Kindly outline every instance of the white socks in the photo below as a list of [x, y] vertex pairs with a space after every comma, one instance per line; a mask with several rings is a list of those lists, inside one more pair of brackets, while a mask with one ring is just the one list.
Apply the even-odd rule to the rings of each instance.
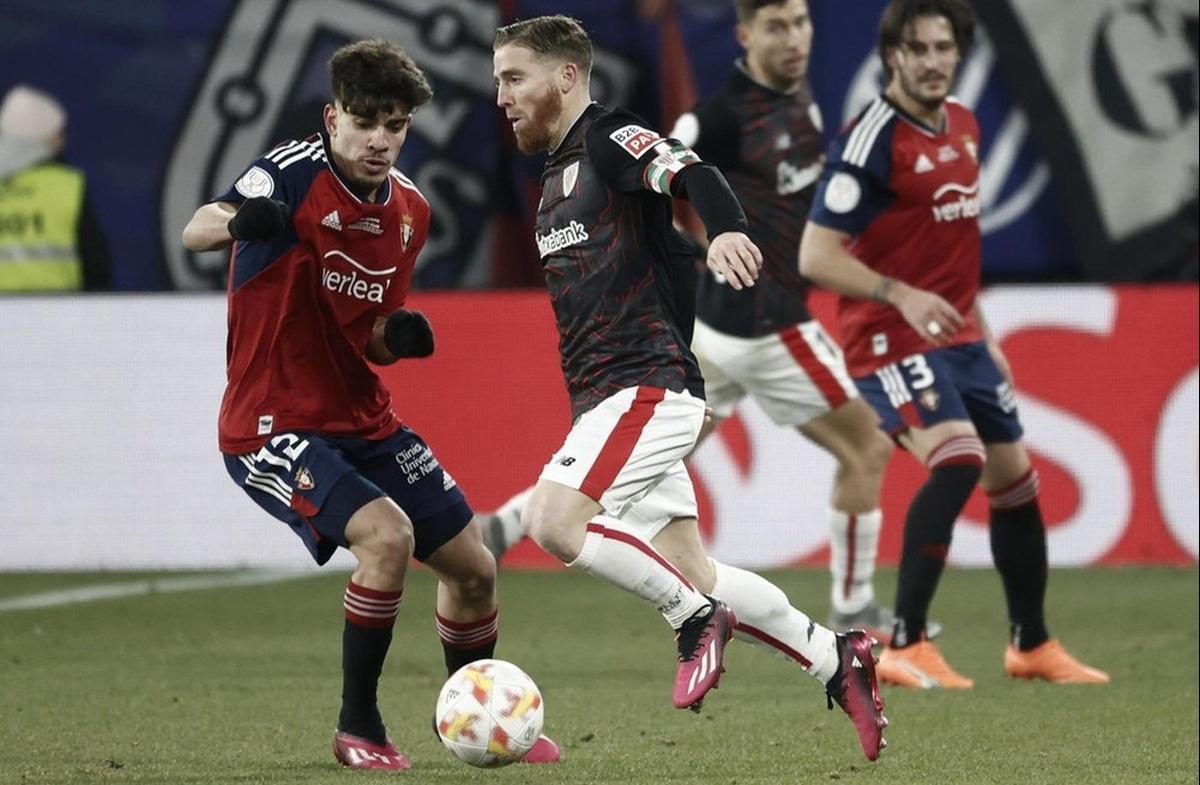
[[734, 634], [740, 639], [796, 662], [824, 684], [837, 672], [838, 662], [834, 632], [814, 622], [802, 612], [792, 607], [783, 590], [756, 574], [711, 560], [717, 574], [712, 596], [728, 604], [739, 620]]
[[598, 516], [587, 524], [587, 532], [581, 552], [568, 566], [582, 569], [640, 597], [655, 607], [674, 628], [678, 629], [687, 619], [711, 605], [705, 596], [699, 592], [660, 554], [649, 543], [620, 525], [619, 521], [605, 516]]
[[882, 516], [878, 509], [863, 514], [853, 515], [831, 508], [830, 528], [831, 543], [830, 569], [832, 574], [831, 601], [834, 612], [849, 614], [860, 611], [874, 600], [873, 578], [875, 567]]
[[503, 503], [494, 513], [492, 519], [497, 525], [493, 527], [489, 526], [489, 531], [485, 533], [485, 538], [490, 539], [488, 546], [496, 554], [502, 554], [515, 545], [526, 535], [521, 523], [521, 518], [523, 510], [532, 494], [533, 486], [530, 486]]

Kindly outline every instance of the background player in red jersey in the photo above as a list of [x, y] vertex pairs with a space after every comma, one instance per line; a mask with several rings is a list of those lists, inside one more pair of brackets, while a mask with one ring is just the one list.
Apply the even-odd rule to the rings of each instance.
[[958, 66], [974, 35], [974, 14], [962, 0], [893, 0], [882, 15], [879, 49], [889, 81], [885, 91], [841, 133], [831, 148], [800, 248], [800, 272], [840, 293], [839, 316], [850, 372], [888, 431], [931, 471], [907, 513], [891, 645], [880, 656], [879, 679], [904, 686], [970, 688], [973, 682], [952, 670], [926, 636], [926, 615], [944, 566], [954, 523], [978, 481], [989, 495], [992, 554], [1005, 588], [1012, 633], [1003, 660], [1009, 676], [1079, 683], [1107, 683], [1108, 676], [1075, 660], [1049, 635], [1044, 618], [1047, 561], [1044, 525], [1037, 500], [1038, 480], [1024, 446], [1007, 361], [986, 330], [977, 303], [981, 265], [979, 214], [979, 130], [972, 112], [948, 96]]
[[[232, 246], [228, 296], [228, 383], [220, 413], [219, 442], [230, 475], [257, 504], [290, 526], [321, 565], [340, 547], [348, 548], [358, 561], [344, 595], [342, 704], [334, 739], [334, 755], [351, 768], [404, 770], [411, 764], [388, 738], [377, 705], [377, 682], [391, 641], [409, 559], [415, 557], [433, 570], [439, 579], [436, 619], [448, 671], [493, 654], [498, 626], [494, 560], [469, 522], [472, 513], [461, 491], [424, 442], [395, 417], [387, 390], [367, 363], [390, 364], [401, 358], [429, 356], [434, 348], [432, 329], [422, 314], [404, 308], [414, 263], [430, 228], [430, 206], [408, 178], [393, 169], [414, 113], [433, 96], [424, 74], [404, 52], [386, 41], [370, 40], [343, 46], [330, 59], [333, 100], [324, 109], [324, 133], [278, 146], [248, 167], [232, 188], [198, 210], [183, 232], [183, 244], [196, 252]], [[535, 762], [558, 759], [557, 747], [543, 736], [530, 754]]]
[[694, 490], [683, 463], [704, 424], [703, 378], [689, 349], [695, 269], [671, 223], [670, 197], [686, 198], [695, 206], [709, 233], [708, 265], [736, 288], [753, 286], [762, 257], [747, 236], [744, 214], [720, 172], [676, 140], [662, 137], [629, 112], [607, 109], [590, 99], [591, 41], [578, 22], [562, 15], [522, 21], [498, 30], [493, 44], [497, 102], [512, 125], [519, 148], [526, 153], [548, 152], [536, 224], [536, 239], [559, 331], [561, 361], [572, 405], [573, 425], [559, 451], [547, 463], [524, 508], [525, 529], [538, 544], [565, 563], [613, 583], [653, 605], [677, 631], [679, 658], [673, 701], [676, 708], [696, 707], [721, 674], [724, 646], [733, 631], [803, 665], [851, 717], [865, 755], [877, 758], [886, 721], [875, 681], [869, 637], [861, 630], [842, 635], [809, 621], [779, 589], [757, 575], [714, 562], [705, 555], [699, 538]]
[[701, 276], [697, 300], [697, 323], [692, 345], [705, 379], [705, 395], [717, 418], [729, 417], [743, 397], [750, 396], [776, 425], [795, 428], [838, 460], [830, 502], [832, 628], [844, 630], [861, 626], [886, 644], [895, 621], [891, 612], [875, 603], [873, 580], [882, 516], [878, 505], [883, 474], [892, 452], [891, 441], [879, 430], [877, 414], [861, 399], [846, 370], [841, 351], [807, 309], [807, 283], [797, 270], [796, 253], [823, 159], [820, 112], [806, 77], [814, 29], [805, 0], [735, 0], [738, 41], [746, 51], [719, 93], [679, 118], [671, 134], [722, 170], [746, 210], [751, 236], [764, 252], [763, 273], [753, 289], [736, 291], [714, 276]]

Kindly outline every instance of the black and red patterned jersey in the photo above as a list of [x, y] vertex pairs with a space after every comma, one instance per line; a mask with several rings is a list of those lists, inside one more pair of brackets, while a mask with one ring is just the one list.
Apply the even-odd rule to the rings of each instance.
[[650, 129], [643, 120], [623, 110], [610, 110], [593, 103], [581, 114], [547, 162], [542, 177], [535, 237], [558, 327], [561, 362], [575, 418], [623, 388], [647, 384], [703, 398], [703, 381], [689, 345], [694, 315], [690, 288], [696, 284], [694, 266], [673, 226], [670, 206], [671, 182], [680, 171], [700, 160], [692, 151]]
[[282, 144], [253, 162], [230, 189], [213, 201], [240, 204], [250, 197], [267, 196], [291, 207], [291, 225], [283, 235], [265, 242], [236, 242], [231, 251], [228, 296], [227, 386], [220, 410], [219, 442], [222, 452], [240, 454], [258, 448], [274, 433], [298, 430], [372, 439], [386, 438], [402, 426], [392, 409], [390, 394], [364, 358], [375, 320], [400, 308], [406, 300], [415, 260], [425, 241], [430, 225], [430, 205], [409, 179], [393, 168], [373, 203], [359, 199], [336, 168], [323, 135]]
[[[852, 236], [848, 250], [872, 270], [944, 297], [964, 319], [963, 327], [953, 335], [952, 345], [976, 342], [984, 337], [974, 312], [981, 274], [979, 127], [973, 112], [951, 97], [945, 101], [945, 127], [932, 130], [881, 95], [851, 122], [830, 146], [829, 163], [821, 178], [810, 221]], [[897, 308], [876, 301], [842, 296], [839, 300], [839, 318], [847, 364], [852, 375], [860, 377], [908, 356], [935, 348], [914, 331]]]
[[806, 79], [793, 91], [784, 94], [752, 79], [740, 61], [719, 93], [680, 118], [672, 133], [706, 160], [721, 169], [741, 203], [749, 222], [750, 236], [763, 253], [764, 265], [756, 285], [738, 292], [710, 274], [701, 277], [696, 315], [706, 324], [723, 333], [741, 337], [758, 337], [812, 318], [806, 306], [807, 284], [798, 269], [798, 247], [822, 163], [821, 116]]

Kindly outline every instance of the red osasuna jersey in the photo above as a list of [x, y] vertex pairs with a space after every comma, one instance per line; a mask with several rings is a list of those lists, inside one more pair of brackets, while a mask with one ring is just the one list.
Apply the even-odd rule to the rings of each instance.
[[[981, 274], [979, 167], [979, 127], [972, 112], [954, 99], [947, 99], [945, 129], [932, 130], [881, 96], [873, 101], [832, 143], [808, 220], [853, 236], [848, 250], [875, 271], [942, 296], [962, 314], [966, 324], [952, 339], [952, 344], [970, 343], [984, 338], [973, 312]], [[839, 320], [847, 364], [852, 376], [860, 377], [907, 356], [934, 348], [907, 325], [897, 308], [870, 300], [840, 297]]]
[[428, 234], [430, 206], [411, 181], [394, 169], [379, 190], [376, 203], [366, 203], [354, 194], [334, 165], [323, 134], [303, 140], [283, 143], [248, 167], [229, 190], [213, 201], [239, 204], [251, 197], [266, 196], [288, 204], [292, 211], [291, 227], [285, 235], [266, 242], [236, 242], [231, 252], [228, 293], [227, 385], [220, 412], [219, 443], [223, 453], [242, 454], [259, 448], [272, 433], [301, 430], [372, 439], [386, 438], [402, 425], [391, 408], [391, 397], [363, 356], [376, 319], [404, 306], [416, 257]]

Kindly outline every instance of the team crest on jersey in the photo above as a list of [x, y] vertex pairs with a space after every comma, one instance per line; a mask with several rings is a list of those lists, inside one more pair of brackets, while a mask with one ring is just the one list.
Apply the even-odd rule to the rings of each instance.
[[306, 491], [312, 490], [315, 486], [315, 481], [310, 470], [306, 467], [302, 467], [296, 472], [295, 481], [296, 486], [299, 490]]
[[636, 159], [640, 159], [646, 152], [653, 148], [656, 143], [661, 140], [661, 136], [655, 132], [637, 125], [630, 124], [625, 126], [610, 134], [610, 138]]
[[573, 191], [578, 178], [580, 163], [579, 161], [575, 161], [563, 170], [562, 181], [563, 198], [569, 197]]
[[407, 252], [413, 235], [412, 214], [402, 214], [400, 230], [402, 249]]
[[974, 140], [970, 135], [964, 134], [962, 137], [963, 144], [966, 150], [972, 159], [973, 162], [978, 163], [978, 149]]
[[919, 402], [929, 411], [936, 411], [940, 403], [940, 396], [934, 388], [930, 387], [921, 391], [918, 396]]

